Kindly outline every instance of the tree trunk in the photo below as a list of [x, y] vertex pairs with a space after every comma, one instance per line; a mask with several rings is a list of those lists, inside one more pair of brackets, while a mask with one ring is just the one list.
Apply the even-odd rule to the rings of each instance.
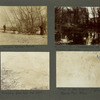
[[44, 30], [43, 26], [40, 26], [40, 35], [43, 35], [44, 34]]

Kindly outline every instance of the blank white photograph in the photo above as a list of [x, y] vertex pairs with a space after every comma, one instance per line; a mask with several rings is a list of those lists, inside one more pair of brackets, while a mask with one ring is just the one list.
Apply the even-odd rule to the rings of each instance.
[[64, 87], [62, 88], [67, 87], [65, 88], [70, 87], [100, 87], [100, 52], [96, 51], [95, 52], [89, 51], [60, 51], [56, 53], [56, 84], [57, 88]]

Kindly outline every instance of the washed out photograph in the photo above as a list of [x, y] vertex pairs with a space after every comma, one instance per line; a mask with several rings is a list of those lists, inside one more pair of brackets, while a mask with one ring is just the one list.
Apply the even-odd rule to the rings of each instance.
[[0, 6], [0, 45], [47, 45], [47, 6]]
[[58, 51], [56, 54], [56, 87], [59, 88], [69, 88], [67, 87], [72, 88], [70, 87], [78, 88], [76, 87], [83, 88], [96, 88], [100, 87], [100, 51]]
[[57, 6], [59, 7], [55, 7], [55, 44], [58, 45], [100, 45], [100, 7], [71, 7], [61, 6]]
[[1, 52], [1, 90], [48, 90], [50, 89], [49, 80], [50, 75], [49, 74], [49, 52]]

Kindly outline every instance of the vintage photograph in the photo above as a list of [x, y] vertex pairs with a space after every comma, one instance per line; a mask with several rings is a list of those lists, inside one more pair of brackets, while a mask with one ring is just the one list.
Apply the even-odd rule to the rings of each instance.
[[73, 87], [78, 88], [76, 87], [82, 88], [97, 87], [95, 88], [100, 87], [100, 51], [92, 51], [94, 52], [90, 51], [59, 51], [55, 54], [57, 55], [56, 64], [56, 87], [59, 88], [64, 88], [71, 87], [71, 88]]
[[0, 6], [0, 45], [47, 45], [47, 7], [45, 6]]
[[49, 52], [1, 52], [1, 90], [48, 90], [50, 89], [49, 80], [50, 75], [49, 74]]
[[55, 44], [58, 45], [100, 45], [100, 7], [68, 7], [64, 6], [66, 7], [60, 6], [62, 7], [55, 7]]

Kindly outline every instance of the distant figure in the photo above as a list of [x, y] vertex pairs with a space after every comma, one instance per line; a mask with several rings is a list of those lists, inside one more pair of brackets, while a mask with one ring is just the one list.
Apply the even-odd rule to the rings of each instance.
[[3, 26], [4, 32], [5, 34], [6, 29], [6, 25]]

